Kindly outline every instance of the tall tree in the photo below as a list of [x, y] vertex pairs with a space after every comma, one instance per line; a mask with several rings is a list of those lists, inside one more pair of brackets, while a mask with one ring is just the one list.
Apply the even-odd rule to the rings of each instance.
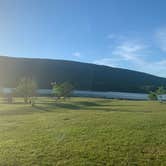
[[166, 89], [162, 86], [158, 87], [158, 89], [156, 90], [156, 94], [159, 95], [166, 94]]
[[24, 102], [26, 103], [31, 102], [31, 98], [36, 96], [37, 84], [33, 79], [24, 77], [24, 78], [21, 79], [16, 89], [16, 93], [20, 96], [24, 98]]
[[157, 94], [155, 92], [151, 91], [148, 96], [150, 100], [157, 100]]
[[69, 82], [65, 82], [61, 84], [55, 84], [57, 83], [53, 84], [53, 93], [57, 98], [58, 99], [62, 97], [65, 99], [66, 97], [70, 97], [73, 91], [73, 87], [72, 84], [68, 83]]

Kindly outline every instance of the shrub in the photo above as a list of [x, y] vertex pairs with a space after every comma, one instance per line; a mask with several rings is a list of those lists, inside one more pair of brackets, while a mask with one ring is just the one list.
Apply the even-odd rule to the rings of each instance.
[[157, 94], [156, 93], [151, 91], [149, 94], [149, 96], [148, 96], [150, 100], [157, 100]]
[[65, 99], [66, 97], [70, 97], [73, 91], [73, 87], [72, 84], [65, 82], [66, 83], [58, 84], [54, 84], [53, 87], [53, 93], [57, 98], [58, 99], [62, 97]]

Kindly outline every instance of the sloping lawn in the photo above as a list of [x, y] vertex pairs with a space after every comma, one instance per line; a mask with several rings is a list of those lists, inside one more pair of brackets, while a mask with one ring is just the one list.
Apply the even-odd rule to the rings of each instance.
[[51, 98], [39, 98], [35, 107], [23, 104], [20, 99], [15, 100], [15, 103], [10, 105], [0, 103], [0, 166], [34, 166], [60, 165], [73, 166], [81, 166], [128, 165], [147, 165], [151, 166], [155, 165], [166, 165], [166, 104], [157, 102], [145, 101], [135, 101], [113, 100], [103, 99], [81, 98], [72, 98], [68, 100], [57, 103]]

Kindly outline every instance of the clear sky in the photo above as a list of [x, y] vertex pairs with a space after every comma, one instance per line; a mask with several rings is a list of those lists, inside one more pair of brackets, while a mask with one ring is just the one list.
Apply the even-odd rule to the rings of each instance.
[[116, 67], [124, 68], [141, 71], [157, 75], [166, 77], [166, 0], [0, 0], [0, 54], [6, 56], [38, 58], [62, 59], [101, 64]]

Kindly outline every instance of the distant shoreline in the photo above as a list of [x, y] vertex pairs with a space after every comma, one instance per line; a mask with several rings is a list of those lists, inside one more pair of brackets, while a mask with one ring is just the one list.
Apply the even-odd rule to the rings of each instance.
[[[74, 90], [73, 95], [73, 96], [78, 97], [95, 97], [113, 99], [121, 99], [138, 100], [148, 100], [148, 94], [144, 93], [137, 93], [121, 92], [116, 92], [110, 91], [106, 92], [96, 91], [90, 91], [78, 90]], [[52, 95], [52, 89], [38, 89], [37, 92], [37, 94], [45, 96], [43, 95]], [[3, 93], [7, 93], [5, 94], [11, 93], [14, 88], [3, 88]]]

